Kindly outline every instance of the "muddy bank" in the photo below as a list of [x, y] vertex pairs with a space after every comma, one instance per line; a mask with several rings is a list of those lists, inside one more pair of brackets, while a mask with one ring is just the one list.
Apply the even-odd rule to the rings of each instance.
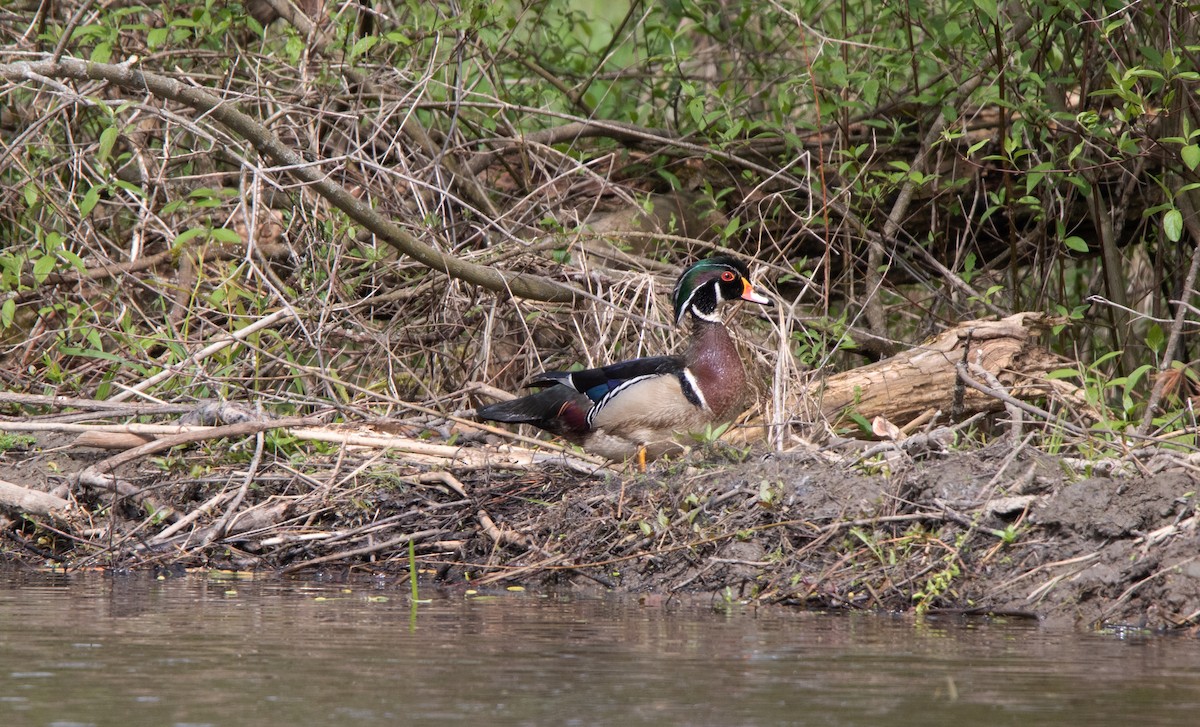
[[[872, 474], [829, 463], [814, 454], [772, 454], [739, 464], [707, 464], [676, 474], [653, 474], [596, 484], [544, 489], [557, 492], [554, 507], [504, 509], [505, 524], [557, 554], [569, 554], [574, 566], [596, 562], [592, 576], [606, 587], [656, 595], [686, 592], [806, 607], [1000, 615], [1012, 618], [1035, 618], [1084, 627], [1116, 624], [1158, 629], [1194, 626], [1200, 618], [1200, 533], [1197, 529], [1196, 476], [1181, 469], [1121, 477], [1077, 475], [1064, 461], [1033, 452], [1013, 457], [1006, 446], [894, 464], [890, 471]], [[541, 578], [578, 580], [575, 569], [561, 566]], [[537, 556], [519, 562], [537, 564]]]
[[831, 451], [776, 453], [730, 450], [695, 453], [686, 461], [656, 464], [647, 473], [595, 470], [551, 456], [517, 467], [479, 443], [464, 448], [457, 467], [413, 465], [412, 457], [349, 449], [297, 457], [295, 453], [243, 444], [217, 452], [205, 448], [122, 465], [118, 492], [73, 477], [107, 455], [54, 437], [41, 436], [2, 453], [0, 479], [54, 494], [72, 503], [70, 512], [44, 516], [20, 515], [10, 506], [3, 517], [2, 557], [30, 567], [152, 569], [223, 568], [299, 577], [407, 573], [410, 541], [425, 582], [450, 588], [510, 585], [600, 588], [652, 599], [688, 594], [809, 608], [981, 614], [1040, 619], [1086, 627], [1117, 625], [1162, 629], [1194, 627], [1200, 620], [1200, 533], [1197, 523], [1195, 464], [1182, 458], [1090, 475], [1076, 462], [998, 444], [977, 450], [883, 459]]

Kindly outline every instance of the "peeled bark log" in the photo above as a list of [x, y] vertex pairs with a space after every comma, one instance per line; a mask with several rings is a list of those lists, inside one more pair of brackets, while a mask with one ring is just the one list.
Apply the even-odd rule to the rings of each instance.
[[[1034, 338], [1062, 320], [1041, 313], [1023, 312], [995, 321], [978, 320], [961, 323], [905, 352], [873, 364], [830, 376], [813, 393], [824, 418], [835, 425], [853, 410], [869, 421], [880, 415], [900, 427], [930, 410], [949, 412], [955, 403], [957, 380], [956, 365], [963, 361], [978, 364], [998, 379], [1015, 398], [1046, 396], [1049, 389], [1046, 374], [1068, 362], [1035, 344]], [[962, 395], [961, 415], [1003, 410], [1004, 402], [968, 388]]]
[[63, 517], [73, 509], [73, 504], [67, 500], [48, 493], [23, 487], [0, 479], [0, 508], [35, 515], [44, 516]]

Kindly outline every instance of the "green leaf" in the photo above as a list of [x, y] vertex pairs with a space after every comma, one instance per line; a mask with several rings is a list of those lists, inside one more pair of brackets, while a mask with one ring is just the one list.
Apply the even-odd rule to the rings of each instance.
[[1145, 340], [1148, 347], [1157, 354], [1162, 351], [1166, 338], [1162, 328], [1157, 323], [1153, 323], [1147, 330]]
[[44, 255], [35, 262], [33, 269], [33, 273], [34, 279], [37, 284], [42, 284], [53, 270], [57, 262], [56, 256], [51, 255]]
[[206, 233], [208, 231], [204, 228], [194, 227], [195, 228], [190, 228], [179, 235], [172, 241], [172, 246], [173, 248], [183, 244], [193, 238], [197, 237]]
[[1146, 374], [1154, 369], [1154, 366], [1150, 364], [1143, 364], [1133, 371], [1127, 378], [1126, 387], [1126, 392], [1131, 391]]
[[731, 239], [737, 232], [740, 225], [740, 221], [738, 217], [734, 216], [727, 225], [722, 234], [722, 239]]
[[34, 207], [37, 202], [39, 197], [37, 188], [32, 184], [27, 184], [23, 190], [24, 197], [27, 207], [31, 208]]
[[971, 145], [968, 149], [966, 155], [968, 158], [974, 155], [974, 153], [989, 143], [991, 139], [985, 138]]
[[305, 40], [299, 33], [289, 34], [284, 47], [287, 59], [292, 62], [298, 61], [305, 49]]
[[98, 185], [90, 188], [85, 194], [79, 205], [79, 209], [81, 217], [87, 217], [99, 201], [100, 187]]
[[367, 52], [379, 42], [378, 36], [369, 35], [361, 38], [354, 44], [349, 55], [352, 60]]
[[1085, 142], [1079, 142], [1068, 155], [1067, 164], [1070, 165], [1085, 149]]
[[242, 240], [239, 234], [233, 230], [225, 228], [217, 228], [210, 231], [210, 237], [216, 241], [230, 243], [240, 243]]
[[1123, 351], [1117, 350], [1119, 351], [1110, 351], [1101, 356], [1089, 365], [1089, 370], [1095, 370], [1100, 366], [1107, 361], [1122, 355]]
[[112, 182], [113, 186], [137, 197], [145, 199], [147, 195], [144, 189], [130, 182], [120, 179], [114, 179]]
[[63, 346], [57, 350], [64, 355], [92, 358], [117, 363], [128, 366], [135, 371], [142, 373], [147, 372], [146, 368], [112, 353], [97, 349], [85, 349], [77, 347], [69, 347]]
[[1163, 229], [1169, 240], [1173, 242], [1177, 242], [1182, 238], [1183, 224], [1183, 220], [1181, 212], [1177, 209], [1171, 209], [1163, 216]]
[[864, 103], [870, 108], [874, 108], [877, 104], [880, 87], [880, 81], [876, 78], [869, 78], [863, 85], [861, 93], [861, 97]]
[[1069, 236], [1063, 242], [1066, 247], [1071, 250], [1082, 253], [1089, 253], [1089, 246], [1083, 239], [1077, 236]]
[[1044, 162], [1030, 169], [1026, 177], [1026, 192], [1029, 193], [1042, 181], [1048, 171], [1053, 170], [1053, 164], [1049, 162]]
[[99, 140], [98, 150], [96, 156], [97, 161], [102, 162], [107, 160], [118, 137], [118, 129], [114, 126], [109, 126], [102, 131]]
[[870, 424], [862, 414], [852, 409], [849, 413], [850, 419], [857, 425], [862, 432], [867, 433], [871, 433], [872, 429]]
[[16, 303], [14, 298], [7, 298], [0, 307], [0, 328], [6, 329], [12, 326], [15, 319]]
[[722, 137], [727, 140], [733, 140], [739, 137], [745, 125], [745, 120], [742, 118], [737, 118], [732, 122], [727, 130], [723, 132]]
[[677, 191], [683, 189], [682, 181], [673, 173], [664, 169], [659, 169], [656, 173], [670, 184], [672, 190], [676, 190]]
[[1155, 70], [1141, 67], [1133, 67], [1126, 71], [1123, 78], [1149, 78], [1157, 80], [1163, 80], [1163, 77], [1161, 73]]
[[69, 249], [63, 248], [56, 253], [59, 256], [79, 273], [86, 272], [86, 265], [81, 257], [77, 254]]
[[998, 13], [996, 0], [974, 0], [974, 3], [977, 8], [987, 15], [990, 20], [994, 23], [998, 20]]
[[90, 60], [96, 63], [107, 63], [111, 60], [112, 52], [111, 43], [106, 41], [97, 44], [91, 53]]
[[149, 49], [154, 50], [161, 46], [167, 38], [169, 29], [165, 27], [151, 29], [146, 36], [146, 42]]
[[1190, 170], [1195, 170], [1200, 163], [1200, 145], [1192, 144], [1182, 148], [1181, 153], [1181, 157]]
[[1045, 378], [1053, 380], [1070, 378], [1075, 377], [1082, 377], [1081, 372], [1076, 369], [1068, 368], [1054, 370], [1047, 374]]

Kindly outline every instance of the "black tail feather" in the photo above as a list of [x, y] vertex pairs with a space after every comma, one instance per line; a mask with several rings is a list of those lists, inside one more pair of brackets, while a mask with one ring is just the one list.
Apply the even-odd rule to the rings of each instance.
[[592, 405], [588, 398], [568, 386], [558, 384], [521, 398], [480, 407], [476, 411], [476, 416], [481, 419], [501, 422], [530, 424], [573, 441], [579, 441], [588, 431], [586, 416]]

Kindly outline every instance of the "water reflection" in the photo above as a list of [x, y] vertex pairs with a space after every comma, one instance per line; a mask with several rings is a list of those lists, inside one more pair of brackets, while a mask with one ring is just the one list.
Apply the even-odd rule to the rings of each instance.
[[776, 609], [718, 612], [704, 604], [645, 607], [622, 602], [527, 594], [447, 595], [420, 607], [413, 623], [403, 588], [359, 583], [348, 586], [190, 577], [159, 581], [147, 577], [39, 576], [0, 575], [0, 725], [224, 725], [562, 724], [747, 725], [1192, 724], [1200, 710], [1200, 644], [1188, 637], [1127, 639], [1050, 631], [1027, 623], [919, 624], [877, 616], [833, 616]]

